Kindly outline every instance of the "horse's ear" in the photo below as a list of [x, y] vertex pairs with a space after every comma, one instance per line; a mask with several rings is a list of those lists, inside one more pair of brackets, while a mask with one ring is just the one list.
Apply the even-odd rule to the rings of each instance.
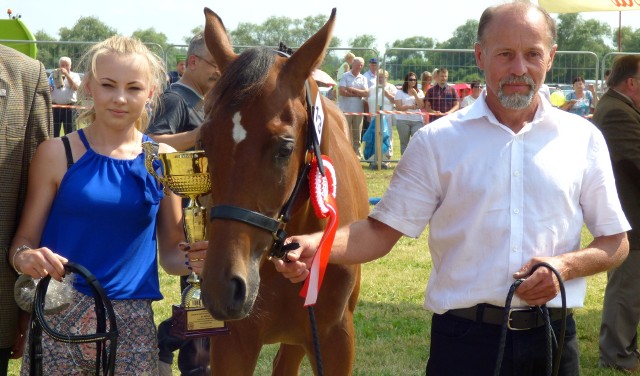
[[323, 61], [326, 50], [331, 40], [336, 16], [336, 8], [333, 8], [330, 18], [324, 26], [315, 34], [309, 39], [287, 60], [285, 68], [292, 79], [287, 81], [294, 83], [304, 83], [306, 79], [310, 76], [313, 70]]
[[209, 8], [205, 7], [204, 9], [205, 17], [205, 28], [204, 35], [207, 47], [217, 64], [221, 72], [224, 72], [226, 68], [237, 56], [233, 51], [231, 43], [223, 23], [219, 16]]

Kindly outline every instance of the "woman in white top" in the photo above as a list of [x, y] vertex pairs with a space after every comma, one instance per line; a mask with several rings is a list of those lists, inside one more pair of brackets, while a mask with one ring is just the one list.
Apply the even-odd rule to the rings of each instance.
[[395, 96], [395, 105], [397, 111], [410, 112], [417, 114], [396, 114], [396, 125], [400, 139], [401, 149], [401, 155], [403, 154], [411, 138], [423, 125], [422, 115], [420, 111], [424, 106], [424, 96], [422, 92], [417, 89], [417, 75], [413, 72], [409, 72], [405, 77], [402, 90], [398, 90]]
[[479, 96], [483, 88], [483, 85], [478, 81], [473, 81], [470, 86], [471, 86], [471, 93], [465, 97], [463, 99], [460, 105], [460, 108], [463, 108], [469, 106], [475, 102], [475, 101]]
[[[378, 108], [386, 111], [394, 111], [394, 102], [397, 89], [394, 85], [387, 82], [389, 73], [383, 69], [378, 69], [378, 86], [369, 88], [369, 95], [367, 99], [370, 112], [374, 113]], [[389, 142], [392, 146], [393, 128], [396, 122], [395, 115], [391, 114], [385, 114], [380, 117], [384, 118], [387, 125], [387, 129], [389, 134]], [[388, 159], [392, 156], [392, 149], [390, 147], [387, 155], [384, 157]]]
[[[393, 111], [396, 93], [398, 90], [395, 86], [387, 82], [390, 73], [383, 69], [378, 69], [378, 84], [369, 88], [369, 96], [367, 99], [369, 106], [369, 111], [375, 114], [377, 110], [381, 109], [385, 111]], [[394, 114], [382, 114], [379, 119], [385, 119], [382, 124], [387, 123], [387, 131], [389, 134], [389, 148], [383, 157], [388, 160], [393, 156], [393, 127], [396, 121]], [[370, 121], [373, 122], [376, 116], [372, 114]], [[388, 164], [383, 164], [383, 168], [388, 167]]]

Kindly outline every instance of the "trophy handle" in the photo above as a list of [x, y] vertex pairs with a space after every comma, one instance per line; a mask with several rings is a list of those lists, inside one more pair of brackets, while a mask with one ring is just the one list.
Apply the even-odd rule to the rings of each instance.
[[158, 175], [155, 170], [153, 166], [153, 161], [158, 160], [162, 161], [158, 156], [159, 145], [156, 142], [147, 141], [142, 143], [143, 151], [145, 155], [145, 166], [148, 172], [162, 184], [165, 195], [168, 195], [169, 193], [166, 183], [166, 179]]

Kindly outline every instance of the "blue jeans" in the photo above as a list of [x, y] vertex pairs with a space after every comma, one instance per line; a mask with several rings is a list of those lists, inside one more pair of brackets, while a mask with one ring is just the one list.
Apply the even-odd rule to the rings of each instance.
[[[431, 347], [425, 375], [438, 376], [493, 375], [497, 357], [501, 326], [476, 322], [445, 314], [433, 314], [431, 330]], [[536, 376], [545, 375], [547, 359], [547, 339], [545, 327], [519, 331], [508, 330], [504, 355], [500, 375]], [[575, 322], [572, 315], [568, 315], [565, 340], [559, 375], [570, 376], [579, 376], [579, 356]], [[560, 321], [554, 321], [552, 325], [557, 337], [560, 330]]]

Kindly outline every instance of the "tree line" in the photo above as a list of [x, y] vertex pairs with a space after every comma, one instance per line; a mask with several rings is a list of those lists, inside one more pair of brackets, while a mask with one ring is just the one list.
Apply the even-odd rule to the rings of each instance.
[[[392, 79], [418, 67], [428, 67], [435, 68], [441, 65], [436, 56], [425, 51], [432, 49], [472, 49], [476, 40], [478, 20], [468, 20], [455, 29], [451, 37], [444, 41], [437, 41], [427, 36], [415, 36], [385, 44], [386, 53], [385, 62], [394, 68]], [[230, 30], [229, 34], [234, 46], [278, 46], [281, 41], [291, 47], [299, 46], [316, 32], [326, 21], [326, 15], [316, 15], [298, 19], [276, 16], [269, 17], [261, 25], [247, 22], [238, 24], [237, 28]], [[65, 27], [59, 28], [59, 40], [41, 30], [33, 34], [38, 41], [50, 41], [39, 45], [38, 58], [49, 68], [57, 66], [57, 59], [61, 56], [70, 56], [77, 59], [87, 48], [90, 42], [100, 41], [118, 33], [116, 29], [105, 24], [96, 17], [80, 17], [71, 28]], [[612, 29], [608, 24], [595, 20], [586, 20], [579, 14], [558, 14], [558, 46], [560, 51], [591, 51], [601, 59], [608, 53], [617, 51], [619, 33], [617, 28]], [[135, 30], [131, 35], [146, 43], [166, 60], [171, 70], [176, 55], [185, 53], [185, 46], [172, 46], [163, 32], [150, 28]], [[333, 36], [329, 47], [346, 46], [359, 49], [366, 62], [371, 57], [382, 57], [376, 48], [377, 40], [372, 34], [355, 35], [344, 43], [340, 38]], [[461, 81], [469, 81], [480, 77], [477, 70], [468, 68], [476, 65], [472, 54], [462, 58], [470, 61], [461, 61], [454, 70], [449, 69], [450, 76], [456, 77]], [[621, 32], [622, 37], [621, 44], [623, 52], [640, 52], [640, 29], [623, 26]], [[328, 54], [321, 68], [332, 75], [341, 63], [341, 58], [343, 54]], [[192, 34], [202, 30], [203, 26], [196, 26], [191, 30]], [[409, 49], [416, 49], [421, 51], [393, 51], [398, 48]], [[75, 44], [56, 44], [55, 41], [75, 42]], [[191, 35], [184, 37], [184, 45], [188, 44]]]

